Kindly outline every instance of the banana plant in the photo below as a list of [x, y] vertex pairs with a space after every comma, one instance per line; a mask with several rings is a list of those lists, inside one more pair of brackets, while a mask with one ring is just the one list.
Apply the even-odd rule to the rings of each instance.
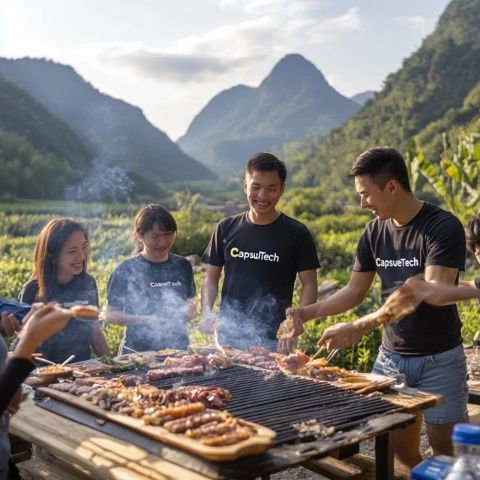
[[443, 152], [439, 162], [435, 163], [427, 159], [422, 150], [418, 147], [413, 139], [408, 142], [405, 156], [412, 184], [413, 191], [417, 188], [420, 175], [424, 177], [447, 207], [451, 211], [463, 221], [471, 215], [480, 197], [480, 134], [470, 134], [462, 133], [458, 136], [455, 150], [453, 152], [449, 143], [447, 135], [443, 134]]

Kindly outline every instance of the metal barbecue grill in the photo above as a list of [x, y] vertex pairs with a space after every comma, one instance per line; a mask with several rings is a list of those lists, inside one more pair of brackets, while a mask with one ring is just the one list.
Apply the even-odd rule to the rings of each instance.
[[[240, 366], [233, 366], [228, 369], [216, 371], [214, 374], [190, 377], [179, 382], [183, 385], [215, 385], [229, 390], [232, 394], [232, 399], [225, 407], [235, 416], [263, 425], [276, 431], [277, 435], [272, 444], [279, 445], [300, 440], [297, 431], [293, 428], [293, 424], [314, 418], [320, 423], [328, 427], [334, 427], [336, 431], [344, 431], [365, 423], [370, 417], [401, 410], [398, 406], [380, 398], [367, 398], [337, 387], [326, 382], [315, 382], [295, 377], [286, 376], [280, 373], [262, 371]], [[149, 382], [161, 388], [168, 388], [180, 384], [176, 378]]]
[[[212, 462], [155, 441], [120, 425], [107, 421], [98, 422], [92, 414], [53, 399], [37, 399], [40, 406], [80, 423], [138, 445], [168, 460], [215, 479], [250, 479], [289, 467], [315, 457], [323, 456], [334, 450], [350, 447], [367, 438], [375, 437], [377, 442], [377, 478], [386, 479], [387, 465], [380, 465], [388, 456], [390, 430], [404, 426], [413, 421], [414, 416], [400, 412], [401, 408], [385, 399], [365, 397], [326, 382], [318, 382], [244, 366], [235, 365], [225, 369], [196, 375], [151, 381], [150, 383], [162, 388], [184, 385], [214, 385], [228, 389], [232, 394], [232, 398], [224, 407], [235, 416], [269, 427], [278, 433], [267, 453], [255, 456], [254, 462], [250, 456], [229, 462]], [[315, 418], [320, 424], [334, 428], [334, 433], [325, 438], [309, 438], [303, 442], [292, 425]], [[132, 372], [145, 376], [146, 371]]]

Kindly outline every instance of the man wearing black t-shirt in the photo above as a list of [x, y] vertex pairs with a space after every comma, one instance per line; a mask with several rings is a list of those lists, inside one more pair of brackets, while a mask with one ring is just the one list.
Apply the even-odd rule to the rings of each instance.
[[[285, 317], [285, 309], [291, 305], [295, 279], [297, 272], [302, 288], [300, 305], [308, 305], [317, 299], [317, 285], [316, 270], [319, 264], [314, 241], [306, 226], [276, 210], [276, 206], [285, 189], [286, 171], [284, 164], [270, 153], [259, 153], [249, 160], [245, 173], [244, 188], [250, 208], [248, 212], [225, 218], [218, 223], [204, 255], [204, 261], [208, 263], [205, 280], [202, 289], [202, 317], [199, 328], [209, 334], [218, 325], [221, 341], [234, 346], [244, 348], [254, 345], [261, 345], [272, 348], [276, 339], [275, 335], [279, 325]], [[218, 293], [218, 287], [222, 269], [224, 274], [219, 318], [211, 311]], [[278, 345], [280, 350], [291, 351], [296, 344], [296, 338]]]
[[[382, 302], [400, 283], [417, 274], [423, 274], [428, 283], [455, 285], [458, 281], [459, 271], [464, 269], [465, 251], [465, 237], [462, 225], [454, 215], [416, 198], [411, 191], [405, 162], [399, 152], [387, 147], [376, 147], [365, 152], [358, 157], [351, 170], [362, 207], [370, 209], [376, 218], [368, 223], [359, 241], [353, 271], [348, 285], [324, 301], [304, 308], [287, 310], [294, 320], [293, 336], [303, 332], [303, 323], [313, 318], [337, 314], [349, 310], [362, 302], [376, 275], [380, 277], [382, 288]], [[424, 411], [429, 441], [435, 454], [452, 454], [451, 435], [453, 424], [467, 419], [466, 407], [468, 392], [466, 382], [466, 368], [462, 345], [461, 324], [456, 307], [440, 301], [441, 306], [434, 306], [424, 303], [400, 321], [387, 323], [383, 332], [382, 345], [374, 367], [375, 372], [391, 375], [404, 374], [408, 385], [429, 392], [443, 394], [445, 401], [444, 405]], [[411, 467], [420, 462], [419, 444], [421, 428], [421, 415], [416, 423], [395, 433], [395, 450], [400, 460]], [[319, 342], [329, 347], [346, 346], [358, 340], [366, 331], [356, 330], [353, 323], [341, 323], [327, 329]], [[384, 314], [389, 315], [384, 305], [376, 316], [381, 320]]]

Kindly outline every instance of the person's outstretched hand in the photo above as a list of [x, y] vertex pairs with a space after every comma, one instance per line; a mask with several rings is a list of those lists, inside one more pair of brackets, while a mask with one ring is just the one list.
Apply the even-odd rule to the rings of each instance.
[[39, 344], [58, 331], [65, 327], [72, 315], [70, 311], [62, 308], [54, 304], [34, 304], [24, 320], [19, 335], [19, 340], [14, 351], [14, 356], [25, 358], [30, 358], [33, 353]]
[[219, 323], [217, 314], [211, 311], [208, 311], [204, 313], [203, 312], [200, 321], [198, 325], [198, 329], [203, 333], [208, 334], [213, 334], [215, 329], [218, 329]]

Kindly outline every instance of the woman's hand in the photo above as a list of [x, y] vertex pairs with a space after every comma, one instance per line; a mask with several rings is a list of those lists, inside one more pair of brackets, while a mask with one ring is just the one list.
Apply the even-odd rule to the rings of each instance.
[[0, 322], [0, 334], [5, 337], [8, 337], [21, 330], [21, 325], [17, 318], [12, 314], [7, 313], [9, 312], [2, 312]]

